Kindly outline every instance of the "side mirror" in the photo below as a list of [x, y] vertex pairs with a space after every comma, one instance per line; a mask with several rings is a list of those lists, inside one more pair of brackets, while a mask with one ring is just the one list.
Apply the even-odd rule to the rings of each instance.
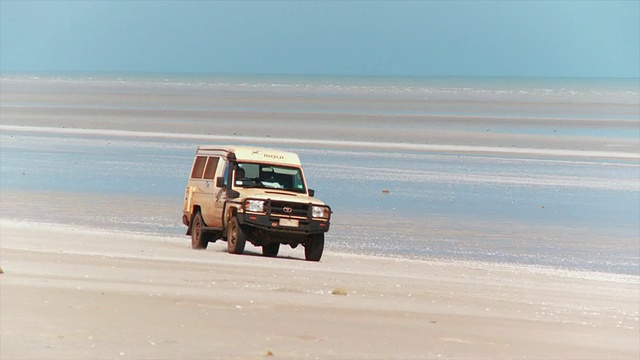
[[309, 195], [309, 196], [313, 197], [315, 194], [315, 190], [313, 189], [308, 189]]
[[216, 179], [216, 187], [221, 188], [225, 187], [224, 186], [224, 177], [219, 177], [217, 178]]

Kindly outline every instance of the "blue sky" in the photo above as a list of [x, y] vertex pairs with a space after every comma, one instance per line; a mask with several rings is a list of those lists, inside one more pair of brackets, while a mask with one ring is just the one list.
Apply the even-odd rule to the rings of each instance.
[[498, 1], [334, 2], [260, 2], [84, 1], [0, 1], [0, 72], [52, 72], [67, 71], [205, 73], [460, 76], [630, 77], [640, 77], [640, 1]]

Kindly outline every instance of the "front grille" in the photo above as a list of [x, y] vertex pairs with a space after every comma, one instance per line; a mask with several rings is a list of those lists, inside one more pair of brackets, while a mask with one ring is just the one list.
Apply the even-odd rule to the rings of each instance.
[[[270, 206], [271, 214], [277, 216], [282, 216], [298, 218], [304, 219], [308, 218], [309, 206], [308, 204], [295, 203], [276, 201], [271, 201]], [[292, 211], [285, 211], [290, 209]]]

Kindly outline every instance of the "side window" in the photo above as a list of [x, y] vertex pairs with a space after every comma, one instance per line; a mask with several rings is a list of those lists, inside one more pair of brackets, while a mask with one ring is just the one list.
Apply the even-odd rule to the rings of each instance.
[[202, 178], [203, 172], [204, 170], [207, 157], [203, 156], [197, 156], [195, 161], [194, 164], [191, 175], [191, 178], [198, 179]]
[[302, 180], [301, 175], [299, 172], [295, 175], [294, 182], [295, 189], [301, 190], [305, 189], [304, 188]]
[[217, 157], [209, 157], [204, 171], [204, 179], [214, 179], [215, 175], [215, 172], [217, 168], [219, 158]]

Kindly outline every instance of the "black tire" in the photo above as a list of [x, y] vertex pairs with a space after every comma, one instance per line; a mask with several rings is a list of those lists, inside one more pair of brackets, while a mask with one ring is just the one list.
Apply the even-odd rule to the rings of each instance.
[[275, 242], [277, 243], [272, 243], [263, 245], [262, 248], [262, 252], [264, 256], [271, 257], [276, 257], [279, 251], [280, 243]]
[[316, 261], [316, 262], [320, 260], [322, 256], [324, 245], [324, 233], [320, 233], [318, 234], [310, 235], [306, 243], [304, 244], [305, 248], [305, 259], [309, 261]]
[[244, 250], [246, 242], [246, 235], [241, 227], [238, 222], [237, 218], [235, 217], [231, 220], [227, 238], [228, 252], [234, 254], [242, 254]]
[[207, 248], [208, 242], [206, 238], [206, 234], [204, 234], [202, 229], [205, 225], [200, 212], [197, 212], [192, 221], [191, 226], [191, 244], [193, 249], [203, 250]]

